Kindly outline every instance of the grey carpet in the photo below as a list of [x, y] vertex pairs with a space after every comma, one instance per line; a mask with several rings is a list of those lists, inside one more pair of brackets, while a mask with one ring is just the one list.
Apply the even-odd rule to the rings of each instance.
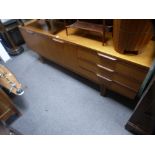
[[127, 100], [118, 95], [117, 94], [105, 97], [100, 96], [100, 94], [97, 86], [96, 86], [84, 79], [52, 63], [43, 63], [38, 59], [38, 55], [26, 48], [25, 52], [22, 54], [13, 58], [11, 61], [6, 64], [16, 75], [25, 88], [25, 94], [22, 96], [17, 96], [13, 99], [18, 108], [22, 111], [22, 115], [11, 124], [11, 126], [18, 131], [23, 134], [32, 134], [30, 135], [38, 134], [42, 134], [43, 135], [48, 134], [52, 135], [63, 134], [104, 134], [131, 134], [124, 127], [132, 112], [131, 108], [128, 107], [129, 104]]

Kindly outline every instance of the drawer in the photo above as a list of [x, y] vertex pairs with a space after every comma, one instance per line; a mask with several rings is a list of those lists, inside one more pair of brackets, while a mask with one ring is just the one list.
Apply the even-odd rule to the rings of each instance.
[[125, 87], [115, 82], [113, 82], [110, 87], [110, 89], [118, 93], [127, 97], [131, 99], [134, 99], [137, 93], [138, 92], [132, 91], [132, 90]]
[[116, 68], [116, 72], [126, 76], [134, 79], [140, 82], [142, 82], [144, 79], [148, 71], [148, 70], [141, 68], [135, 65], [123, 62], [124, 63], [120, 62], [118, 64], [117, 62]]
[[105, 77], [99, 74], [97, 74], [97, 75], [99, 79], [100, 84], [103, 85], [108, 89], [113, 90], [113, 91], [125, 96], [130, 98], [133, 99], [134, 99], [137, 93], [138, 92], [134, 91], [133, 90], [128, 88], [123, 85], [122, 85], [119, 83]]
[[97, 54], [99, 58], [99, 63], [103, 66], [108, 68], [114, 70], [117, 62], [117, 59], [106, 55], [101, 53], [97, 53]]
[[113, 75], [113, 79], [112, 77], [113, 81], [114, 81], [118, 82], [124, 85], [126, 85], [126, 87], [130, 87], [128, 88], [135, 90], [133, 91], [138, 91], [141, 85], [141, 82], [139, 82], [133, 79], [126, 76], [121, 75], [121, 74], [116, 73]]
[[99, 60], [97, 55], [96, 52], [90, 49], [79, 47], [78, 48], [78, 58], [80, 58], [91, 62], [96, 64]]
[[106, 77], [107, 78], [112, 79], [112, 78], [114, 71], [114, 70], [107, 68], [99, 64], [97, 64], [98, 70], [97, 72], [102, 76]]
[[80, 74], [81, 75], [90, 80], [98, 84], [99, 84], [99, 82], [98, 78], [95, 73], [91, 71], [79, 66], [78, 72], [79, 70]]
[[97, 68], [96, 64], [94, 64], [88, 61], [82, 59], [78, 59], [78, 64], [80, 67], [92, 72], [94, 72], [96, 75], [97, 69]]
[[110, 88], [111, 84], [112, 84], [112, 80], [103, 76], [99, 74], [97, 74], [97, 76], [101, 85], [103, 85], [109, 88]]

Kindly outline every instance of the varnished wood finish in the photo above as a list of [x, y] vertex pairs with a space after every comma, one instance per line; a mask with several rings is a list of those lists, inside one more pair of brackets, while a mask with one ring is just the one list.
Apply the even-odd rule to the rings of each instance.
[[5, 121], [11, 116], [15, 114], [20, 114], [16, 107], [14, 106], [10, 98], [6, 95], [2, 89], [0, 89], [0, 121]]
[[110, 88], [112, 90], [115, 92], [116, 92], [131, 99], [134, 99], [136, 95], [136, 92], [131, 89], [128, 88], [130, 87], [126, 87], [126, 85], [121, 84], [123, 83], [118, 83], [115, 81], [114, 81]]
[[151, 20], [137, 19], [115, 19], [114, 22], [114, 32], [113, 30], [114, 46], [116, 51], [122, 53], [132, 53], [136, 54], [140, 53], [140, 51], [151, 39], [153, 35], [153, 26], [151, 22]]
[[124, 76], [118, 73], [114, 73], [112, 79], [114, 80], [112, 81], [117, 81], [123, 84], [124, 85], [128, 86], [131, 90], [132, 89], [137, 92], [139, 89], [141, 85], [141, 82], [133, 79], [127, 76]]
[[103, 24], [97, 24], [84, 21], [81, 21], [77, 20], [76, 22], [70, 25], [66, 26], [66, 35], [68, 36], [68, 30], [67, 28], [75, 28], [85, 30], [92, 32], [96, 32], [102, 34], [102, 42], [104, 46], [106, 39], [105, 41], [105, 36], [106, 32], [105, 34], [106, 29], [105, 20], [103, 20]]
[[80, 35], [76, 35], [77, 30], [70, 29], [71, 34], [67, 37], [64, 30], [60, 32], [55, 35], [52, 35], [46, 31], [31, 25], [36, 25], [31, 23], [31, 24], [20, 28], [23, 35], [28, 46], [32, 49], [37, 52], [44, 57], [55, 62], [72, 71], [85, 77], [101, 86], [107, 86], [101, 90], [105, 90], [105, 88], [110, 89], [121, 94], [130, 98], [134, 99], [148, 71], [154, 57], [153, 50], [153, 41], [149, 42], [149, 44], [144, 48], [142, 53], [138, 55], [133, 55], [129, 54], [125, 55], [119, 53], [114, 50], [113, 44], [111, 39], [108, 40], [106, 46], [102, 46], [99, 41]]
[[96, 24], [83, 21], [81, 21], [77, 20], [76, 22], [66, 27], [77, 28], [81, 29], [95, 32], [102, 33], [103, 29], [103, 26], [100, 24]]
[[96, 51], [91, 50], [87, 48], [82, 47], [78, 47], [78, 58], [80, 58], [84, 60], [88, 61], [95, 64], [100, 61], [99, 60], [99, 59], [97, 55]]
[[[76, 45], [81, 46], [86, 48], [91, 49], [94, 51], [98, 51], [107, 55], [121, 59], [125, 61], [130, 61], [128, 62], [133, 63], [144, 67], [149, 68], [152, 63], [154, 56], [154, 41], [150, 41], [144, 48], [140, 50], [141, 54], [136, 55], [128, 54], [121, 54], [115, 51], [114, 48], [112, 39], [108, 38], [110, 39], [106, 42], [106, 46], [102, 46], [99, 41], [92, 39], [89, 37], [85, 37], [81, 34], [82, 35], [76, 35], [77, 30], [73, 29], [70, 29], [70, 33], [71, 33], [68, 38], [66, 35], [65, 29], [59, 32], [55, 35], [50, 34], [48, 31], [46, 31], [32, 25], [34, 24], [31, 23], [35, 23], [36, 21], [37, 20], [32, 20], [27, 23], [25, 27], [20, 26], [20, 29], [26, 30], [30, 30], [39, 34], [43, 34], [50, 37], [58, 37], [66, 42], [69, 42]], [[30, 22], [31, 24], [29, 24]]]
[[136, 94], [136, 92], [132, 89], [131, 89], [127, 86], [119, 82], [115, 81], [112, 80], [99, 74], [97, 74], [98, 77], [100, 81], [101, 87], [102, 85], [104, 86], [108, 89], [110, 89], [114, 91], [127, 97], [132, 99], [135, 98]]
[[138, 81], [143, 81], [148, 71], [148, 69], [142, 68], [138, 66], [128, 63], [127, 63], [123, 61], [119, 61], [121, 62], [117, 63], [116, 68], [115, 67], [116, 72], [120, 73], [125, 76], [130, 77], [132, 79], [134, 79]]
[[16, 92], [18, 92], [18, 90], [22, 88], [21, 82], [20, 84], [13, 73], [12, 74], [10, 70], [2, 65], [0, 65], [0, 85], [12, 92], [13, 94], [18, 95], [20, 95]]
[[117, 59], [106, 55], [102, 53], [97, 53], [99, 57], [99, 63], [103, 66], [108, 68], [112, 70], [114, 70], [117, 62]]
[[105, 46], [102, 46], [100, 42], [100, 41], [92, 39], [93, 38], [83, 36], [84, 34], [77, 35], [76, 33], [79, 31], [72, 29], [70, 29], [70, 33], [71, 33], [68, 38], [64, 30], [58, 33], [57, 36], [63, 40], [70, 42], [79, 46], [86, 47], [84, 48], [90, 49], [97, 52], [102, 53], [108, 56], [112, 56], [114, 58], [120, 59], [123, 61], [135, 64], [144, 68], [149, 68], [151, 65], [155, 55], [154, 52], [154, 41], [151, 41], [142, 49], [140, 51], [141, 54], [136, 55], [132, 54], [121, 54], [117, 52], [116, 51], [114, 48], [112, 38], [110, 39], [111, 34], [110, 36], [109, 34], [109, 41], [108, 39]]

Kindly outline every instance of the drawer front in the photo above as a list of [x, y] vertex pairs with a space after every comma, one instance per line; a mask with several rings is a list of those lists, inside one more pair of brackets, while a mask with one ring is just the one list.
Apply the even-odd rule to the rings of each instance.
[[64, 42], [62, 40], [55, 38], [50, 37], [28, 29], [21, 28], [21, 31], [23, 36], [25, 40], [27, 45], [33, 50], [42, 56], [57, 63], [58, 63], [62, 64], [64, 60], [63, 54], [64, 46]]
[[82, 59], [78, 59], [78, 64], [80, 73], [90, 80], [96, 83], [98, 83], [98, 79], [96, 75], [97, 70], [97, 66], [94, 64], [88, 61]]
[[134, 99], [137, 93], [131, 89], [128, 88], [123, 85], [121, 85], [121, 84], [111, 80], [112, 79], [109, 79], [99, 74], [97, 74], [97, 75], [99, 79], [100, 84], [105, 86], [107, 88], [114, 91], [115, 92], [116, 92], [129, 98]]
[[141, 85], [141, 82], [139, 82], [130, 78], [126, 76], [121, 75], [121, 74], [116, 73], [113, 75], [113, 79], [112, 77], [113, 81], [114, 81], [118, 82], [124, 85], [125, 85], [131, 89], [135, 91], [138, 91]]
[[89, 61], [96, 64], [99, 60], [97, 55], [95, 51], [90, 50], [92, 49], [81, 48], [83, 47], [78, 47], [78, 58], [82, 58], [81, 59]]
[[98, 84], [99, 84], [99, 81], [97, 76], [96, 75], [96, 74], [91, 71], [79, 66], [78, 72], [79, 70], [80, 74], [81, 75], [90, 80]]
[[80, 67], [92, 72], [95, 74], [96, 74], [97, 70], [97, 66], [95, 64], [91, 63], [88, 61], [80, 59], [78, 59], [78, 64]]
[[100, 75], [110, 79], [112, 79], [114, 71], [115, 70], [112, 70], [103, 66], [99, 64], [97, 64], [98, 69], [97, 73], [101, 74]]
[[110, 85], [110, 89], [118, 93], [127, 97], [131, 99], [134, 99], [137, 93], [121, 85], [117, 83], [113, 82], [111, 86]]
[[97, 76], [99, 80], [100, 84], [106, 86], [107, 88], [111, 88], [110, 87], [112, 83], [112, 80], [99, 74], [97, 74]]
[[77, 47], [74, 45], [67, 43], [64, 44], [63, 57], [63, 62], [64, 66], [65, 66], [70, 69], [74, 71], [77, 71], [78, 64], [77, 59]]
[[140, 82], [142, 82], [144, 79], [148, 71], [148, 70], [137, 67], [139, 66], [135, 66], [132, 64], [125, 63], [119, 62], [121, 63], [117, 63], [116, 69], [116, 73], [117, 72], [121, 74], [136, 80]]
[[117, 64], [117, 59], [106, 55], [101, 53], [97, 53], [97, 54], [99, 58], [99, 63], [103, 66], [113, 70], [115, 70], [116, 62]]

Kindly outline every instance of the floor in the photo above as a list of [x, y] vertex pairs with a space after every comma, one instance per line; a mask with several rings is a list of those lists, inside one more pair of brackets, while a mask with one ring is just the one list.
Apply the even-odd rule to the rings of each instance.
[[114, 93], [110, 92], [108, 96], [104, 97], [100, 95], [98, 86], [79, 76], [69, 71], [68, 71], [57, 65], [48, 61], [44, 63], [41, 62], [38, 55], [26, 47], [25, 46], [25, 51], [21, 55], [13, 57], [6, 65], [12, 72], [16, 74], [18, 80], [23, 84], [25, 92], [24, 95], [14, 97], [13, 99], [16, 105], [20, 110], [22, 112], [22, 116], [14, 120], [9, 126], [13, 128], [22, 134], [27, 135], [74, 135], [72, 134], [81, 135], [100, 135], [104, 134], [115, 135], [113, 134], [122, 135], [130, 135], [131, 133], [126, 130], [124, 126], [128, 120], [132, 113], [131, 102], [125, 98]]

